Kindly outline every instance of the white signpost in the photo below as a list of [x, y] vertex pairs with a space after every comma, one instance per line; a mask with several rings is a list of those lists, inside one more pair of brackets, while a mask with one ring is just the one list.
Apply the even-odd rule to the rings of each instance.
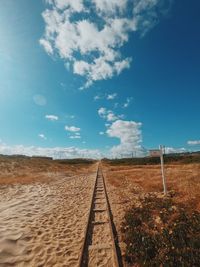
[[160, 150], [160, 154], [161, 166], [162, 179], [163, 183], [163, 187], [164, 195], [166, 195], [167, 191], [166, 182], [164, 170], [164, 166], [163, 151], [164, 147], [161, 145], [159, 146]]
[[160, 145], [159, 148], [160, 149], [150, 150], [150, 156], [155, 157], [160, 157], [161, 167], [162, 180], [163, 184], [163, 191], [165, 196], [167, 192], [166, 182], [164, 170], [164, 161], [163, 156], [164, 146]]

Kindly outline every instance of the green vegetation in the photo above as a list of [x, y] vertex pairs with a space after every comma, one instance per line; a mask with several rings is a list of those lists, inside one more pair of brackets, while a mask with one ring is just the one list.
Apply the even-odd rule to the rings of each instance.
[[186, 267], [191, 266], [199, 266], [200, 260], [200, 213], [196, 212], [188, 213], [185, 208], [176, 206], [174, 204], [171, 197], [163, 198], [158, 198], [154, 195], [151, 194], [143, 199], [140, 207], [134, 207], [126, 213], [122, 229], [124, 241], [127, 245], [126, 252], [126, 261], [132, 264], [136, 263], [140, 266], [165, 266], [169, 267], [180, 266]]

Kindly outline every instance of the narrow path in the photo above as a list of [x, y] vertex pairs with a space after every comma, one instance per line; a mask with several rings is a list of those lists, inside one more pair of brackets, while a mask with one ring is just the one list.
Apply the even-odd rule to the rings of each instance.
[[79, 264], [80, 267], [90, 266], [93, 267], [97, 266], [102, 267], [120, 267], [119, 263], [115, 240], [113, 232], [113, 223], [111, 219], [112, 218], [105, 184], [103, 174], [100, 165], [99, 166], [97, 172], [96, 180], [93, 193], [89, 215], [88, 220], [87, 226], [85, 231], [85, 235], [84, 242], [80, 259]]

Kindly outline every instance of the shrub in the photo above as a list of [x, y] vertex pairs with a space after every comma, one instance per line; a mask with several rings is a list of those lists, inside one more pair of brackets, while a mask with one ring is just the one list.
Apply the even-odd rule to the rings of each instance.
[[171, 198], [157, 198], [154, 196], [149, 196], [142, 199], [140, 207], [134, 207], [126, 212], [122, 228], [123, 238], [126, 245], [126, 261], [132, 264], [139, 264], [139, 266], [168, 266], [166, 267], [182, 266], [186, 267], [191, 266], [199, 266], [200, 262], [200, 213], [196, 212], [188, 213], [185, 208], [175, 206]]

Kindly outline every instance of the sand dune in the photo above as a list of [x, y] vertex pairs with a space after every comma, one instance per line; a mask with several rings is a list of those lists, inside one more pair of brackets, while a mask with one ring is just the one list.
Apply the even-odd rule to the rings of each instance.
[[0, 266], [39, 266], [77, 266], [78, 260], [83, 239], [83, 235], [89, 210], [88, 209], [95, 178], [95, 168], [93, 168], [93, 172], [88, 175], [78, 175], [71, 177], [66, 177], [63, 175], [46, 184], [44, 183], [39, 183], [24, 185], [17, 184], [13, 185], [4, 185], [0, 186], [0, 211], [1, 215], [0, 220]]

